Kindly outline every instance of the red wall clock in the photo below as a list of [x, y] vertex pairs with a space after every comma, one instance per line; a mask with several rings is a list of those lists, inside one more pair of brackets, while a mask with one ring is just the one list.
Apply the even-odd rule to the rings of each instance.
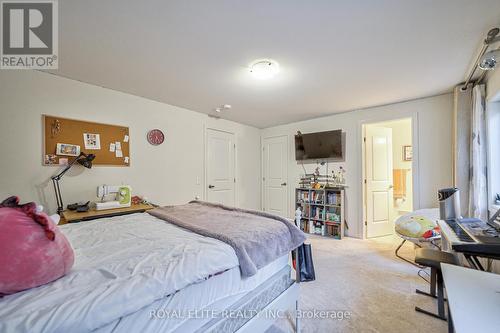
[[163, 143], [164, 141], [164, 135], [162, 131], [158, 129], [152, 129], [154, 130], [150, 130], [147, 135], [147, 141], [152, 145], [159, 145]]

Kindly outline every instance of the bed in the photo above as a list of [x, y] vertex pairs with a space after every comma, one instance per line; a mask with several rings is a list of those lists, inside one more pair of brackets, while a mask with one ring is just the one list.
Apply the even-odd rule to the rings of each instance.
[[190, 231], [146, 213], [140, 213], [60, 226], [72, 244], [75, 254], [75, 265], [69, 274], [49, 284], [0, 298], [0, 332], [132, 332], [264, 332], [280, 316], [293, 314], [297, 307], [298, 285], [292, 278], [288, 255], [283, 255], [261, 268], [252, 276], [242, 277], [237, 256], [234, 249], [225, 242]]

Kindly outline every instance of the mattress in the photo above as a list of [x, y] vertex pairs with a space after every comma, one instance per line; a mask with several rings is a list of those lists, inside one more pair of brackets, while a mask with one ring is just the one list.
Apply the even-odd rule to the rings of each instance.
[[259, 270], [257, 274], [249, 278], [242, 279], [238, 266], [220, 274], [213, 276], [202, 282], [191, 285], [166, 298], [159, 300], [136, 312], [98, 329], [96, 333], [139, 332], [194, 332], [215, 319], [220, 318], [222, 313], [233, 305], [237, 304], [261, 286], [273, 276], [288, 266], [290, 256], [286, 255], [277, 259]]

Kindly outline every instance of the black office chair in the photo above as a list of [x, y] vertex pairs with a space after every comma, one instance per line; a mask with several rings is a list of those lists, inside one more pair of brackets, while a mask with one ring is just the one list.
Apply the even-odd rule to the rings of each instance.
[[[438, 312], [437, 314], [427, 311], [416, 306], [415, 309], [418, 312], [447, 321], [444, 304], [445, 300], [444, 295], [444, 284], [440, 264], [443, 263], [458, 265], [459, 263], [458, 259], [454, 254], [429, 248], [419, 248], [416, 250], [415, 261], [419, 265], [431, 268], [430, 292], [428, 293], [417, 289], [416, 292], [420, 294], [435, 298], [437, 298], [438, 304]], [[437, 288], [437, 296], [436, 293], [436, 286]]]

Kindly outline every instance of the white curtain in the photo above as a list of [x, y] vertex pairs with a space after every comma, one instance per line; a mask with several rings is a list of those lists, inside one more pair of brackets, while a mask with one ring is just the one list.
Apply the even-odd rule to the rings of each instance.
[[471, 133], [470, 140], [470, 162], [469, 185], [469, 213], [470, 217], [479, 218], [483, 220], [487, 220], [487, 161], [486, 128], [485, 91], [485, 85], [478, 85], [473, 88], [472, 111]]

